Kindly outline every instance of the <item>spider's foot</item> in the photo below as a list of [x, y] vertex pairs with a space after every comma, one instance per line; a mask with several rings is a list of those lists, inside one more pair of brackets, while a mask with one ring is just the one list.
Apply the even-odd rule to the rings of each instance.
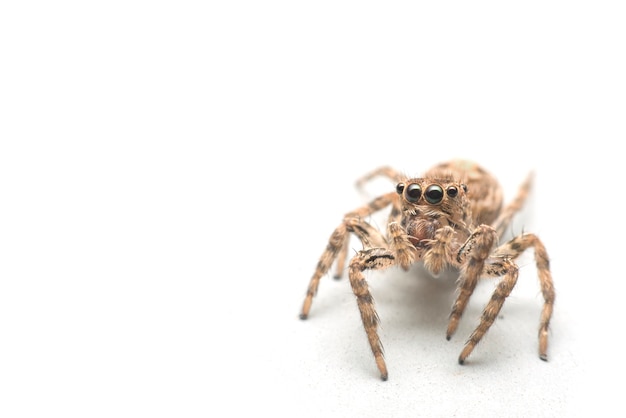
[[375, 359], [381, 378], [382, 381], [386, 381], [388, 377], [388, 371], [381, 352], [376, 355], [375, 354]]
[[446, 339], [449, 341], [451, 339], [455, 332], [458, 326], [459, 320], [459, 318], [455, 316], [451, 316], [446, 332]]
[[548, 335], [547, 324], [540, 329], [539, 336], [539, 356], [541, 360], [546, 361], [548, 360], [547, 351], [548, 339]]
[[340, 280], [342, 277], [342, 275], [338, 273], [334, 275], [333, 274], [333, 279], [336, 280]]
[[463, 349], [459, 356], [458, 361], [459, 365], [464, 365], [466, 359], [469, 357], [473, 350], [475, 346], [471, 341], [468, 341], [468, 342]]
[[315, 293], [315, 291], [309, 291], [305, 299], [299, 316], [301, 320], [307, 319], [311, 307], [313, 296]]

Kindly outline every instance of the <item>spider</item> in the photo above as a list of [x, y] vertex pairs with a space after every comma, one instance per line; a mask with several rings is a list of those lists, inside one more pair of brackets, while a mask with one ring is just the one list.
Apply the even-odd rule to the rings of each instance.
[[[555, 295], [547, 251], [536, 234], [524, 233], [501, 245], [497, 244], [514, 216], [521, 208], [531, 188], [532, 174], [525, 180], [514, 200], [503, 208], [503, 195], [500, 185], [492, 175], [475, 163], [459, 160], [436, 165], [419, 178], [406, 178], [390, 167], [382, 167], [366, 175], [356, 183], [360, 186], [376, 176], [386, 176], [397, 183], [395, 190], [379, 196], [366, 205], [346, 214], [338, 227], [334, 230], [311, 278], [300, 315], [301, 320], [307, 318], [320, 281], [336, 261], [336, 279], [341, 277], [347, 259], [350, 234], [356, 235], [364, 247], [349, 260], [348, 275], [369, 343], [382, 380], [387, 380], [388, 374], [381, 343], [377, 330], [379, 320], [364, 272], [368, 270], [380, 270], [399, 265], [406, 271], [412, 263], [421, 261], [427, 270], [436, 275], [449, 265], [459, 270], [456, 298], [449, 317], [446, 335], [447, 341], [452, 337], [479, 279], [485, 277], [502, 277], [485, 307], [478, 325], [468, 339], [458, 358], [459, 364], [463, 364], [493, 323], [518, 280], [518, 267], [514, 261], [528, 248], [533, 247], [541, 291], [544, 299], [539, 328], [539, 358], [547, 361], [548, 331]], [[391, 206], [386, 234], [373, 227], [365, 219], [374, 213]]]

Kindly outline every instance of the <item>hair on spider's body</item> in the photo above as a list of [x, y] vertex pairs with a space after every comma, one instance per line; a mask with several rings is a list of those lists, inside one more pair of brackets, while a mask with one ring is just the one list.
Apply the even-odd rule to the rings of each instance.
[[[536, 235], [524, 233], [499, 246], [497, 244], [514, 216], [521, 208], [530, 190], [532, 176], [523, 183], [515, 199], [504, 208], [502, 190], [496, 179], [477, 164], [466, 161], [453, 161], [436, 165], [419, 178], [409, 178], [388, 167], [382, 167], [361, 178], [356, 184], [361, 185], [376, 176], [385, 176], [396, 182], [395, 190], [373, 199], [369, 204], [346, 214], [342, 222], [333, 232], [310, 281], [300, 317], [307, 318], [321, 278], [336, 263], [336, 278], [341, 277], [347, 257], [350, 234], [356, 235], [364, 247], [349, 260], [348, 275], [370, 346], [382, 379], [386, 381], [388, 374], [377, 329], [379, 320], [367, 282], [363, 274], [365, 270], [383, 269], [397, 265], [407, 270], [411, 264], [421, 261], [430, 272], [437, 274], [448, 265], [460, 271], [456, 299], [452, 307], [446, 334], [448, 340], [452, 337], [479, 279], [483, 277], [502, 277], [484, 309], [478, 325], [467, 341], [458, 359], [459, 363], [463, 363], [494, 322], [518, 278], [518, 267], [513, 261], [530, 247], [534, 249], [538, 276], [544, 301], [539, 328], [539, 357], [547, 361], [547, 335], [555, 297], [547, 252], [543, 244]], [[386, 233], [377, 229], [364, 220], [367, 216], [391, 206]]]

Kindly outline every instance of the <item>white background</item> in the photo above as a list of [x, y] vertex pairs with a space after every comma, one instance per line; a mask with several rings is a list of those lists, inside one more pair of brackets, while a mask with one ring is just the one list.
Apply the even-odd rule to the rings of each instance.
[[[626, 84], [624, 12], [617, 2], [383, 2], [240, 2], [20, 2], [0, 5], [0, 416], [45, 416], [321, 416], [583, 416], [589, 411], [606, 416], [623, 409], [618, 389], [623, 368], [623, 164], [618, 144], [625, 138]], [[463, 367], [455, 362], [495, 282], [480, 285], [453, 340], [445, 341], [446, 320], [454, 295], [454, 276], [432, 279], [418, 267], [406, 273], [396, 270], [367, 275], [381, 318], [390, 381], [380, 382], [348, 283], [324, 277], [307, 322], [297, 318], [308, 281], [328, 237], [344, 213], [394, 185], [375, 180], [364, 197], [353, 188], [355, 179], [383, 163], [415, 176], [435, 163], [454, 157], [475, 159], [500, 178], [510, 199], [530, 169], [537, 173], [533, 197], [511, 229], [538, 233], [549, 251], [557, 294], [547, 363], [538, 360], [536, 337], [541, 299], [531, 255], [522, 259], [520, 280], [499, 319]]]

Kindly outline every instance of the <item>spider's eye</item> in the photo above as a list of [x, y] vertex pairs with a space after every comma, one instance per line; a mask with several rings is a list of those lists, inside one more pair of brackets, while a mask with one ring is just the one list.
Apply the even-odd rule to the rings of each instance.
[[426, 190], [424, 194], [425, 198], [429, 203], [434, 204], [440, 203], [442, 201], [444, 193], [443, 194], [443, 189], [438, 185], [433, 184], [429, 186]]
[[398, 183], [396, 186], [396, 191], [400, 196], [403, 192], [405, 187], [405, 184], [403, 183]]
[[454, 186], [449, 186], [447, 190], [447, 195], [451, 197], [453, 197], [457, 196], [458, 192], [458, 189]]
[[413, 203], [418, 201], [421, 195], [421, 187], [417, 184], [412, 184], [407, 187], [406, 193], [406, 197], [409, 202]]
[[461, 184], [461, 186], [464, 192], [467, 192], [468, 190], [468, 189], [467, 185], [463, 184]]

